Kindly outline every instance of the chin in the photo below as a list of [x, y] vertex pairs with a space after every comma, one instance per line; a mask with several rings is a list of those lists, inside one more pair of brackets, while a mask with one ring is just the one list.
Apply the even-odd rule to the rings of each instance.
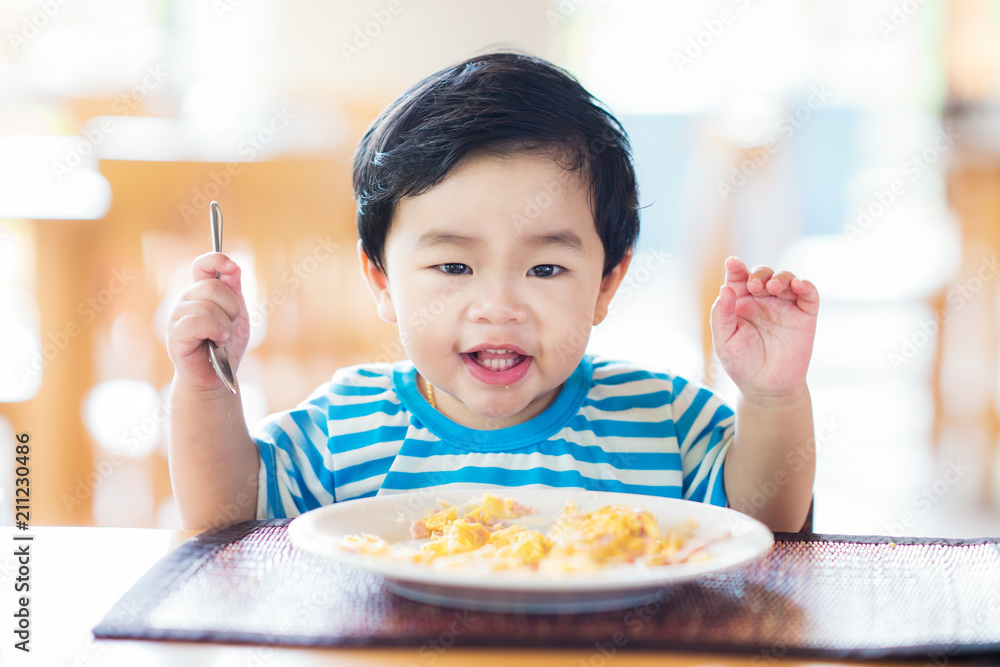
[[526, 406], [520, 406], [498, 405], [495, 401], [475, 408], [470, 407], [475, 413], [484, 418], [502, 420], [508, 420], [518, 415], [524, 410]]

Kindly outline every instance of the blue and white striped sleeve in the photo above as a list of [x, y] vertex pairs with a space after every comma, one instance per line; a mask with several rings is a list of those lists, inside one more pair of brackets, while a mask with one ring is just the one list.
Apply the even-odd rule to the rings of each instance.
[[332, 389], [331, 383], [321, 387], [295, 409], [268, 416], [257, 425], [253, 434], [260, 456], [258, 483], [257, 519], [293, 517], [311, 509], [334, 502], [334, 480], [328, 461], [328, 421]]
[[735, 416], [733, 410], [709, 389], [693, 384], [680, 377], [673, 377], [673, 414], [681, 458], [683, 477], [682, 496], [687, 499], [725, 507], [728, 503], [723, 476], [725, 456], [734, 439], [735, 429]]

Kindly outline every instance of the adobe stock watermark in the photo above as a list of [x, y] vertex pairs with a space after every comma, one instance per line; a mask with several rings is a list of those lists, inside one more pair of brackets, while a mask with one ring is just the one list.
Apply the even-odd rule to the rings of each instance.
[[[635, 258], [616, 294], [608, 306], [609, 316], [629, 301], [651, 280], [654, 274], [667, 265], [671, 254], [663, 251], [662, 248], [655, 248], [648, 252], [644, 252], [636, 258], [641, 260], [640, 264]], [[576, 358], [580, 351], [586, 349], [593, 328], [590, 319], [567, 326], [553, 353], [562, 358]]]
[[814, 438], [797, 446], [786, 453], [784, 459], [784, 464], [773, 471], [769, 479], [764, 480], [746, 502], [738, 506], [734, 505], [734, 509], [746, 513], [761, 509], [777, 495], [779, 491], [793, 481], [795, 475], [801, 472], [812, 463], [823, 449], [833, 442], [843, 426], [837, 417], [826, 416], [818, 420]]
[[157, 88], [167, 79], [167, 73], [157, 64], [155, 67], [147, 67], [142, 81], [125, 94], [114, 100], [110, 106], [113, 116], [102, 116], [94, 127], [85, 127], [82, 131], [82, 138], [68, 148], [64, 158], [52, 164], [52, 169], [60, 181], [74, 169], [82, 165], [85, 158], [93, 153], [102, 142], [116, 129], [119, 119], [130, 115]]
[[[331, 612], [332, 597], [327, 586], [313, 586], [307, 598], [299, 600], [290, 614], [286, 614], [273, 630], [272, 636], [286, 636], [294, 634], [317, 619], [328, 616]], [[259, 642], [242, 648], [245, 658], [242, 662], [226, 661], [227, 665], [247, 667], [261, 667], [272, 658], [275, 650], [282, 648], [281, 644], [276, 642]]]
[[844, 425], [837, 416], [823, 416], [818, 421], [815, 431], [814, 441], [800, 446], [787, 453], [785, 457], [785, 462], [795, 473], [799, 472], [814, 458], [833, 442]]
[[556, 186], [553, 181], [546, 181], [538, 192], [534, 195], [526, 198], [522, 211], [511, 214], [511, 220], [514, 224], [515, 234], [522, 235], [525, 229], [537, 221], [540, 217], [554, 202], [553, 196]]
[[371, 44], [373, 40], [379, 37], [382, 33], [402, 11], [403, 7], [400, 0], [389, 0], [384, 8], [370, 11], [371, 20], [366, 21], [363, 25], [355, 26], [351, 42], [341, 41], [339, 47], [347, 63], [351, 63], [352, 59], [360, 55]]
[[256, 301], [252, 304], [248, 304], [248, 314], [251, 327], [260, 326], [265, 320], [273, 315], [277, 308], [286, 302], [290, 294], [296, 291], [319, 270], [321, 266], [330, 260], [341, 244], [333, 241], [329, 235], [323, 237], [316, 237], [316, 242], [312, 252], [296, 261], [282, 273], [281, 280], [285, 287], [284, 289], [272, 288], [265, 297]]
[[721, 362], [714, 353], [711, 361], [701, 374], [700, 373], [694, 383], [700, 385], [707, 387], [712, 387], [717, 386], [718, 381], [729, 376]]
[[[102, 631], [112, 636], [118, 636], [127, 628], [132, 626], [140, 618], [141, 608], [134, 602], [121, 600], [114, 607], [102, 621], [101, 626]], [[77, 652], [73, 659], [65, 661], [59, 664], [86, 667], [97, 663], [96, 659], [104, 653], [110, 643], [104, 639], [97, 639], [91, 636], [84, 648]]]
[[887, 17], [882, 18], [877, 21], [877, 27], [882, 36], [883, 41], [887, 41], [890, 37], [901, 29], [927, 4], [927, 0], [903, 0], [893, 4], [892, 8]]
[[911, 501], [914, 510], [903, 512], [899, 517], [898, 521], [888, 523], [884, 529], [885, 533], [894, 537], [900, 537], [906, 534], [907, 529], [913, 528], [917, 523], [918, 517], [926, 514], [952, 490], [966, 475], [974, 470], [973, 466], [962, 459], [948, 460], [948, 467], [939, 477], [932, 482], [924, 486], [912, 496]]
[[895, 371], [911, 361], [919, 351], [939, 335], [941, 326], [949, 321], [951, 317], [977, 296], [990, 281], [994, 280], [1000, 271], [1000, 262], [995, 254], [990, 257], [983, 257], [976, 272], [947, 291], [945, 300], [949, 307], [936, 312], [932, 316], [921, 320], [912, 332], [902, 338], [898, 349], [887, 352], [887, 359], [891, 368]]
[[140, 449], [141, 445], [157, 435], [171, 414], [169, 406], [158, 398], [151, 413], [134, 423], [129, 430], [122, 434], [120, 441], [120, 448], [111, 451], [108, 456], [93, 464], [92, 471], [85, 476], [76, 478], [72, 495], [64, 492], [60, 499], [65, 510], [69, 511], [81, 505], [92, 497], [96, 490], [102, 486], [127, 459], [131, 458], [130, 453]]
[[220, 20], [224, 20], [230, 14], [235, 11], [244, 4], [247, 0], [213, 0], [212, 6], [217, 16]]
[[35, 37], [59, 14], [63, 7], [69, 4], [73, 0], [38, 0], [36, 5], [39, 9], [23, 17], [16, 32], [8, 32], [7, 37], [15, 53], [19, 52], [29, 41]]
[[785, 643], [779, 641], [774, 643], [770, 646], [760, 651], [751, 658], [750, 663], [751, 667], [764, 667], [768, 665], [774, 665], [783, 659], [787, 654], [788, 648]]
[[[329, 614], [336, 599], [329, 591], [327, 587], [315, 586], [308, 598], [300, 601], [292, 612], [284, 618], [276, 628], [274, 634], [279, 635], [286, 635], [315, 622], [316, 618]], [[433, 665], [444, 652], [456, 644], [459, 638], [480, 620], [470, 614], [468, 610], [453, 610], [452, 615], [452, 622], [434, 638], [430, 638], [418, 649], [417, 653], [421, 659], [420, 663], [411, 662], [409, 667], [417, 667], [421, 664], [426, 665]], [[273, 656], [274, 649], [281, 647], [275, 643], [263, 643], [245, 648], [246, 660], [240, 664], [246, 667], [260, 667]]]
[[949, 126], [939, 130], [932, 141], [921, 151], [913, 154], [902, 164], [899, 175], [890, 182], [887, 187], [876, 193], [875, 200], [864, 206], [858, 208], [855, 220], [844, 227], [844, 232], [852, 245], [881, 219], [893, 204], [915, 183], [946, 153], [953, 147], [960, 135]]
[[813, 117], [815, 113], [827, 105], [834, 96], [824, 84], [812, 87], [806, 100], [794, 109], [784, 114], [775, 124], [774, 135], [761, 146], [751, 150], [749, 156], [730, 169], [728, 180], [717, 180], [716, 189], [723, 202], [727, 201], [731, 195], [748, 183], [750, 179], [757, 173], [782, 146], [782, 141], [787, 141]]
[[287, 129], [296, 116], [283, 107], [273, 109], [265, 125], [256, 132], [247, 136], [237, 147], [238, 154], [246, 158], [243, 162], [229, 162], [224, 169], [213, 170], [209, 175], [209, 182], [199, 187], [192, 188], [192, 196], [188, 201], [180, 203], [178, 210], [186, 223], [190, 223], [191, 219], [204, 213], [212, 200], [218, 199], [221, 192], [232, 182], [232, 178], [240, 174], [244, 167], [244, 162], [253, 162], [261, 151], [265, 150], [281, 133]]
[[[970, 624], [964, 624], [959, 628], [958, 637], [959, 642], [966, 645], [973, 644], [980, 645], [994, 640], [997, 618], [1000, 618], [1000, 591], [993, 591], [988, 600], [977, 610]], [[958, 656], [961, 652], [958, 646], [954, 646], [946, 650], [927, 652], [927, 660], [922, 667], [945, 667], [950, 664], [952, 659]], [[959, 664], [968, 664], [968, 660], [962, 659]]]
[[672, 255], [658, 246], [649, 251], [645, 251], [636, 258], [641, 258], [641, 263], [631, 265], [617, 291], [608, 308], [609, 314], [614, 313], [622, 304], [627, 302], [647, 284], [659, 270], [667, 266]]
[[[75, 319], [67, 322], [57, 331], [48, 333], [42, 345], [40, 352], [36, 351], [28, 364], [22, 363], [18, 365], [17, 372], [22, 381], [34, 380], [57, 356], [69, 346], [72, 340], [81, 334], [83, 330], [79, 322]], [[74, 310], [84, 324], [90, 324], [137, 278], [124, 267], [113, 271], [106, 287], [101, 289], [94, 295], [78, 303]]]
[[418, 333], [423, 333], [442, 315], [446, 312], [449, 306], [455, 302], [461, 290], [454, 282], [449, 281], [443, 291], [434, 299], [427, 304], [421, 306], [414, 312], [409, 315], [409, 326]]
[[[247, 515], [246, 511], [252, 509], [251, 518], [256, 515], [258, 499], [256, 495], [245, 492], [240, 492], [230, 501], [219, 506], [216, 514], [211, 523], [212, 527], [217, 527], [233, 523]], [[254, 472], [246, 478], [246, 484], [250, 485], [258, 483], [258, 473]]]
[[750, 6], [750, 0], [732, 0], [732, 4], [735, 5], [737, 11], [728, 8], [721, 11], [717, 17], [704, 20], [702, 24], [702, 29], [695, 34], [689, 37], [683, 49], [673, 51], [672, 56], [679, 73], [683, 74], [685, 69], [706, 53], [736, 20], [739, 12], [744, 11]]
[[549, 25], [550, 29], [555, 30], [560, 24], [564, 23], [578, 11], [581, 6], [590, 0], [560, 0], [556, 8], [546, 10], [546, 19]]
[[[447, 629], [443, 630], [437, 637], [427, 640], [418, 650], [418, 655], [421, 659], [421, 664], [429, 666], [435, 664], [439, 656], [456, 644], [459, 638], [465, 634], [479, 619], [470, 615], [469, 609], [461, 611], [456, 610], [452, 612], [453, 620]], [[410, 663], [410, 667], [418, 667], [418, 663]]]
[[394, 363], [406, 358], [405, 350], [400, 342], [395, 341], [381, 343], [380, 348], [380, 352], [371, 362], [375, 367], [384, 372], [390, 366]]
[[623, 616], [622, 620], [625, 630], [617, 630], [605, 641], [598, 641], [594, 643], [594, 650], [588, 660], [581, 659], [577, 662], [582, 667], [605, 667], [617, 654], [619, 650], [627, 646], [633, 636], [647, 623], [660, 613], [664, 603], [673, 595], [673, 591], [665, 587], [661, 587], [646, 600], [636, 605]]

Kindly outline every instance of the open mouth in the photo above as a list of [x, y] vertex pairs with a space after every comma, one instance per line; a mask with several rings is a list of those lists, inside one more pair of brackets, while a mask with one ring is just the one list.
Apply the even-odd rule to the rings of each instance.
[[470, 358], [485, 369], [498, 372], [507, 370], [516, 366], [523, 362], [528, 357], [512, 350], [502, 349], [494, 350], [490, 349], [469, 353]]
[[460, 355], [472, 376], [482, 382], [489, 385], [502, 385], [508, 388], [523, 378], [528, 372], [532, 364], [533, 357], [523, 354], [523, 350], [497, 346], [463, 353]]

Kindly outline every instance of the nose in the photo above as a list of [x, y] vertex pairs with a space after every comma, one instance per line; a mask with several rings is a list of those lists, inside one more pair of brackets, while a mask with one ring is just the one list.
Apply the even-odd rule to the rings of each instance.
[[520, 299], [514, 286], [504, 281], [482, 286], [468, 310], [468, 317], [472, 322], [497, 325], [502, 324], [518, 324], [527, 321], [527, 309], [522, 299]]

